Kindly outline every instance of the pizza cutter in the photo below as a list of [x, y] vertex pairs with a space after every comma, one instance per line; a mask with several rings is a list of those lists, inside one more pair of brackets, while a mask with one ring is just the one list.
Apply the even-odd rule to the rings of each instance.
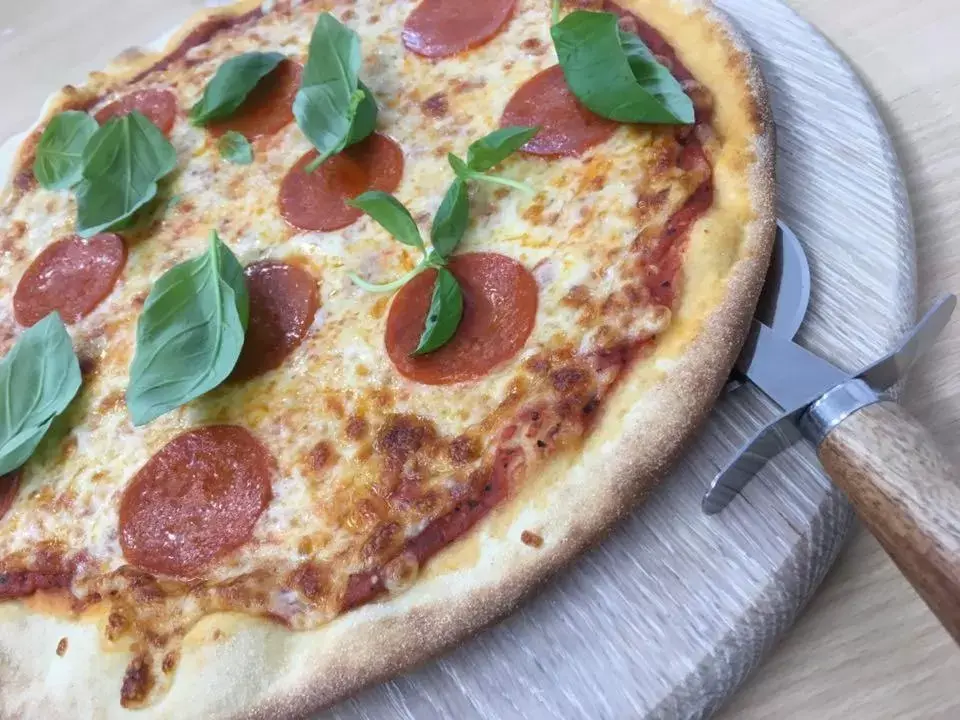
[[904, 378], [912, 363], [932, 346], [956, 307], [956, 297], [951, 294], [939, 300], [893, 352], [853, 376], [791, 341], [807, 307], [809, 296], [809, 272], [801, 244], [785, 227], [781, 227], [771, 269], [758, 312], [735, 368], [783, 409], [783, 413], [749, 440], [732, 461], [716, 476], [701, 505], [707, 514], [714, 514], [726, 507], [769, 460], [801, 439], [813, 443], [827, 476], [845, 492], [859, 516], [958, 643], [960, 639], [960, 473], [918, 421], [892, 400], [888, 391]]

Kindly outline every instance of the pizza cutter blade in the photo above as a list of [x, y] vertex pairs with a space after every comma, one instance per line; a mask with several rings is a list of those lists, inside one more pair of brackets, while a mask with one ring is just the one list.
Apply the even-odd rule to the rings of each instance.
[[770, 266], [755, 314], [756, 318], [782, 337], [792, 339], [798, 331], [808, 308], [811, 284], [810, 271], [805, 252], [798, 238], [784, 222], [778, 220], [774, 246]]
[[[852, 376], [797, 344], [755, 318], [736, 368], [785, 411], [756, 435], [716, 477], [701, 504], [707, 514], [717, 513], [739, 494], [752, 477], [777, 453], [803, 438], [814, 444], [827, 476], [845, 492], [859, 516], [958, 643], [960, 637], [960, 472], [921, 424], [891, 400], [887, 392], [902, 379], [914, 360], [932, 345], [949, 320], [958, 302], [952, 294], [938, 301], [893, 353]], [[787, 258], [773, 270], [781, 273], [775, 294], [780, 301], [784, 276], [791, 272]]]
[[[793, 231], [782, 221], [778, 220], [774, 245], [767, 277], [759, 299], [755, 317], [781, 337], [792, 339], [800, 328], [809, 303], [811, 283], [809, 266], [802, 245]], [[735, 368], [724, 390], [730, 392], [742, 386], [747, 378]]]

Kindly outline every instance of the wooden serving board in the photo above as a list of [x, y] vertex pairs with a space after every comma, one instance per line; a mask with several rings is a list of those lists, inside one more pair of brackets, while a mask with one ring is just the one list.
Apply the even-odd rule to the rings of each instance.
[[[390, 682], [371, 688], [325, 714], [330, 718], [624, 718], [691, 718], [709, 715], [724, 702], [790, 626], [831, 565], [854, 519], [847, 503], [820, 473], [811, 448], [795, 448], [773, 462], [721, 516], [706, 517], [698, 503], [716, 471], [751, 433], [773, 415], [775, 408], [751, 387], [744, 387], [724, 397], [677, 469], [656, 494], [600, 544], [510, 617], [439, 659]], [[735, 19], [761, 60], [771, 92], [778, 132], [779, 212], [806, 245], [813, 276], [811, 308], [799, 336], [800, 343], [851, 370], [889, 349], [915, 317], [914, 244], [909, 206], [900, 170], [885, 129], [862, 84], [826, 40], [778, 0], [714, 0]], [[57, 38], [39, 33], [34, 46], [20, 49], [52, 52], [60, 82], [82, 81], [82, 67], [96, 67], [130, 41], [130, 35], [103, 33], [111, 40], [92, 48], [83, 33], [56, 34], [74, 16], [51, 14], [45, 25]], [[117, 0], [118, 19], [105, 21], [139, 28], [188, 16], [203, 0], [168, 0], [139, 20], [153, 0], [138, 0], [138, 10]], [[33, 92], [25, 83], [40, 70], [18, 67], [14, 96], [24, 102]], [[69, 0], [42, 0], [68, 9]], [[72, 67], [74, 77], [62, 77], [64, 67]]]
[[[776, 408], [751, 386], [725, 396], [677, 469], [656, 494], [603, 542], [508, 618], [435, 661], [340, 704], [324, 716], [337, 719], [426, 718], [692, 718], [709, 716], [728, 698], [795, 620], [835, 559], [854, 519], [846, 500], [821, 473], [811, 447], [795, 448], [774, 461], [720, 516], [708, 517], [700, 512], [700, 500], [716, 471]], [[734, 20], [760, 58], [770, 90], [778, 132], [778, 212], [804, 242], [812, 271], [811, 307], [798, 338], [801, 343], [847, 369], [856, 369], [891, 347], [916, 317], [915, 252], [910, 208], [900, 168], [883, 124], [860, 80], [825, 38], [778, 0], [715, 0]]]

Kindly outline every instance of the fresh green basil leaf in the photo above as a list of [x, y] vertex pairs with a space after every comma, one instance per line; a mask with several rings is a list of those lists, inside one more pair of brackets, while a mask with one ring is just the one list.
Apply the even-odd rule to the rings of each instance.
[[77, 233], [82, 237], [89, 237], [103, 230], [114, 227], [152, 199], [157, 193], [157, 182], [176, 167], [177, 158], [176, 151], [160, 130], [137, 110], [127, 115], [111, 119], [90, 138], [83, 151], [83, 179], [76, 189], [78, 206]]
[[486, 172], [500, 163], [523, 146], [539, 132], [540, 127], [526, 127], [512, 126], [506, 128], [498, 129], [470, 145], [467, 156], [467, 166], [472, 170], [479, 172]]
[[189, 113], [190, 121], [196, 125], [203, 125], [214, 120], [218, 120], [231, 116], [242, 104], [249, 94], [263, 78], [276, 68], [286, 58], [283, 54], [275, 52], [248, 52], [229, 59], [220, 66], [204, 90], [202, 98], [191, 109]]
[[424, 330], [417, 347], [411, 355], [422, 355], [435, 351], [447, 343], [454, 335], [461, 321], [463, 309], [463, 298], [461, 289], [454, 275], [447, 268], [438, 268], [430, 307], [427, 314]]
[[473, 172], [466, 162], [465, 162], [457, 156], [451, 153], [448, 153], [448, 161], [457, 178], [466, 182], [472, 177]]
[[41, 186], [49, 190], [58, 190], [70, 188], [82, 179], [82, 152], [89, 139], [97, 132], [98, 125], [94, 118], [84, 112], [72, 111], [65, 111], [53, 117], [45, 129], [37, 146], [33, 168], [34, 174]]
[[80, 367], [69, 335], [58, 313], [54, 312], [23, 332], [17, 342], [0, 363], [0, 476], [18, 468], [31, 456], [56, 416], [63, 412], [79, 390], [82, 381]]
[[206, 254], [175, 266], [161, 276], [152, 288], [138, 322], [136, 347], [126, 399], [134, 424], [140, 426], [200, 396], [221, 384], [231, 373], [240, 355], [248, 320], [249, 297], [239, 261], [213, 230]]
[[617, 16], [603, 12], [575, 11], [553, 26], [551, 32], [559, 61], [571, 91], [587, 108], [604, 117], [622, 122], [666, 124], [689, 124], [694, 122], [694, 106], [678, 81], [658, 62], [638, 37], [620, 30]]
[[447, 258], [457, 247], [465, 234], [469, 219], [469, 200], [466, 183], [458, 177], [448, 189], [434, 218], [431, 230], [431, 241], [435, 252], [442, 258]]
[[348, 204], [361, 210], [369, 215], [395, 238], [405, 245], [423, 250], [424, 246], [417, 224], [406, 208], [394, 197], [387, 193], [379, 191], [369, 191], [351, 200]]
[[350, 131], [345, 147], [349, 147], [362, 141], [372, 134], [375, 130], [379, 111], [373, 94], [363, 82], [358, 82], [358, 89], [363, 93], [363, 97], [355, 112]]
[[376, 104], [371, 92], [359, 82], [358, 74], [362, 63], [359, 36], [327, 12], [319, 16], [311, 38], [307, 61], [301, 81], [301, 87], [294, 100], [293, 113], [299, 127], [317, 150], [319, 156], [304, 170], [311, 172], [329, 157], [339, 152], [349, 145], [360, 141], [372, 132], [376, 122]]
[[695, 122], [695, 108], [691, 99], [684, 91], [680, 83], [665, 66], [660, 63], [646, 45], [637, 35], [624, 31], [618, 27], [618, 36], [634, 77], [638, 84], [647, 92], [657, 99], [676, 120], [676, 124], [691, 124]]
[[235, 131], [228, 131], [219, 139], [217, 144], [219, 155], [225, 160], [231, 163], [239, 165], [248, 165], [252, 163], [254, 158], [253, 149], [249, 142], [243, 134]]

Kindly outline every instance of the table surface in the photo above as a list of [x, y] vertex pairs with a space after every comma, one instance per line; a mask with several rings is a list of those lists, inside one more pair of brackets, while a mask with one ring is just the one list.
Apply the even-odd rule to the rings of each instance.
[[[721, 718], [924, 718], [960, 718], [960, 652], [870, 536], [858, 531], [802, 618], [773, 655], [722, 712]], [[874, 96], [887, 123], [906, 174], [915, 216], [921, 308], [942, 292], [960, 292], [960, 53], [955, 52], [960, 33], [960, 9], [954, 0], [786, 0], [815, 25], [850, 59]], [[4, 3], [0, 12], [0, 75], [4, 89], [4, 108], [0, 121], [0, 141], [31, 124], [43, 99], [65, 82], [81, 82], [85, 72], [100, 67], [125, 46], [149, 42], [202, 4], [200, 0], [35, 0]], [[960, 460], [960, 342], [960, 322], [957, 318], [933, 352], [918, 365], [906, 390], [906, 404], [930, 427], [955, 459]]]

